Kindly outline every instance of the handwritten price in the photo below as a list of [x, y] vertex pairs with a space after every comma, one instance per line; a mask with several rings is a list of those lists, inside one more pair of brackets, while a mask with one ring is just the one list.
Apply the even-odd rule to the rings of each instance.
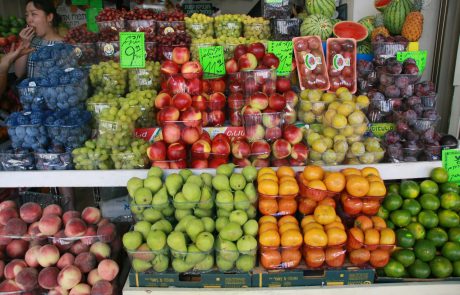
[[205, 47], [199, 48], [199, 52], [200, 62], [202, 65], [204, 73], [207, 74], [224, 75], [225, 73], [224, 52], [222, 46], [213, 46], [209, 47]]
[[292, 59], [293, 45], [292, 41], [269, 41], [268, 48], [268, 52], [275, 54], [278, 58], [280, 62], [277, 72], [280, 75], [288, 75], [291, 71], [292, 63]]
[[121, 32], [120, 35], [120, 62], [122, 68], [145, 68], [145, 32]]

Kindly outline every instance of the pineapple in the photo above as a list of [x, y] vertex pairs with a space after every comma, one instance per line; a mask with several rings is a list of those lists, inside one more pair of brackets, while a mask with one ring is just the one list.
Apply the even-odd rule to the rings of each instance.
[[371, 39], [374, 40], [377, 35], [383, 35], [384, 37], [388, 37], [390, 34], [387, 28], [384, 27], [384, 23], [383, 14], [380, 13], [376, 15], [374, 22], [375, 29], [373, 30], [371, 35]]
[[401, 35], [409, 40], [409, 41], [414, 42], [419, 40], [422, 34], [424, 18], [421, 12], [423, 5], [423, 0], [415, 0], [413, 4], [412, 10], [407, 16], [403, 25]]

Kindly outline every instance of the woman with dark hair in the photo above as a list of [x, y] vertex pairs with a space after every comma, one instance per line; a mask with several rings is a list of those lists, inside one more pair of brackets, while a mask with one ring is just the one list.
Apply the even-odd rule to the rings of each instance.
[[[31, 48], [37, 49], [43, 46], [51, 45], [57, 43], [63, 42], [63, 38], [58, 33], [57, 28], [61, 22], [61, 18], [57, 13], [52, 0], [28, 0], [26, 6], [26, 17], [27, 27], [22, 30], [19, 35], [22, 42], [27, 46], [29, 43]], [[15, 70], [16, 76], [20, 78], [26, 75], [29, 77], [34, 77], [34, 62], [30, 60], [29, 54], [18, 59], [15, 63]]]

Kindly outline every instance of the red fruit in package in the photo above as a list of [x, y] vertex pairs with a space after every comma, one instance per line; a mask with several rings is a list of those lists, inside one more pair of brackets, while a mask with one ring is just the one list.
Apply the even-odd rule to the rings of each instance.
[[329, 76], [330, 91], [334, 92], [341, 87], [346, 87], [351, 93], [355, 93], [357, 89], [357, 84], [356, 59], [357, 54], [356, 47], [356, 40], [349, 38], [329, 38], [327, 41], [327, 65]]

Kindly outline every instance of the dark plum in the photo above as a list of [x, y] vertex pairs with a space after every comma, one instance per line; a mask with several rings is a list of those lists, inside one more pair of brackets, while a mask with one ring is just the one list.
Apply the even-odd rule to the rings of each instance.
[[374, 84], [378, 82], [378, 79], [376, 71], [374, 71], [370, 72], [367, 76], [367, 79], [369, 83]]
[[385, 98], [384, 94], [380, 92], [375, 90], [376, 91], [369, 92], [369, 98], [372, 100], [384, 100]]
[[380, 34], [379, 34], [375, 37], [374, 42], [385, 42], [386, 40], [384, 35]]
[[374, 67], [372, 62], [364, 60], [359, 60], [357, 64], [358, 73], [363, 74], [369, 73], [369, 72], [374, 70]]
[[415, 104], [415, 105], [411, 107], [413, 111], [414, 109], [415, 113], [416, 111], [417, 117], [422, 117], [423, 112], [424, 108], [423, 108], [422, 104]]
[[442, 136], [439, 142], [440, 142], [440, 144], [449, 148], [456, 148], [458, 145], [458, 140], [453, 136], [449, 134], [447, 135]]
[[380, 76], [379, 80], [382, 86], [386, 86], [391, 85], [394, 83], [394, 80], [392, 76], [385, 74], [387, 73], [382, 73]]
[[436, 142], [435, 137], [435, 133], [436, 133], [433, 127], [431, 127], [422, 132], [421, 136], [423, 141], [426, 143], [431, 143]]
[[404, 134], [404, 138], [408, 141], [416, 141], [420, 139], [420, 136], [415, 132], [409, 129], [410, 130], [407, 130]]
[[420, 97], [416, 96], [410, 96], [412, 97], [408, 97], [406, 100], [407, 105], [412, 107], [413, 106], [417, 104], [421, 104], [422, 102]]
[[403, 68], [402, 64], [396, 61], [394, 62], [387, 63], [386, 68], [386, 70], [388, 73], [397, 75], [402, 73], [403, 69]]
[[415, 111], [410, 109], [406, 111], [402, 114], [403, 119], [407, 121], [410, 125], [414, 123], [417, 118], [417, 115]]
[[399, 121], [396, 125], [396, 130], [397, 132], [402, 134], [408, 131], [409, 129], [409, 127], [407, 123], [402, 121]]
[[385, 134], [384, 139], [385, 143], [390, 145], [399, 142], [401, 139], [400, 134], [395, 131], [390, 131]]
[[408, 59], [404, 60], [403, 65], [404, 67], [409, 64], [416, 64], [416, 61], [412, 58], [406, 58]]
[[385, 96], [388, 98], [396, 98], [400, 97], [401, 93], [401, 91], [397, 86], [393, 85], [390, 85], [386, 87], [385, 92]]
[[422, 117], [430, 120], [436, 120], [438, 117], [436, 110], [433, 110], [432, 109], [424, 111]]
[[436, 89], [435, 88], [435, 84], [431, 81], [426, 81], [419, 83], [415, 84], [415, 91], [417, 95], [422, 96], [430, 95], [430, 93], [435, 93]]
[[400, 76], [395, 78], [395, 84], [397, 87], [402, 89], [408, 87], [410, 82], [410, 81], [409, 77], [405, 76]]
[[419, 74], [419, 69], [417, 65], [415, 64], [408, 64], [404, 66], [403, 72], [404, 74], [417, 75]]

